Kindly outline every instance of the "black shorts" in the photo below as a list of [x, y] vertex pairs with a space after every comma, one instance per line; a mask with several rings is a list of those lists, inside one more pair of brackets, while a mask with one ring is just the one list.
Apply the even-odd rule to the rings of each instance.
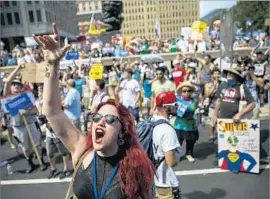
[[46, 142], [47, 156], [50, 158], [54, 157], [55, 152], [56, 154], [56, 149], [57, 149], [59, 153], [63, 156], [64, 156], [68, 155], [68, 151], [61, 141], [60, 140], [60, 139], [55, 138], [51, 138], [47, 136], [46, 138]]

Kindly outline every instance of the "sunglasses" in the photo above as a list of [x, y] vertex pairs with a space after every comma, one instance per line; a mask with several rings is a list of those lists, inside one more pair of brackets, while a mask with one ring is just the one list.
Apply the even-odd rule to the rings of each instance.
[[182, 90], [182, 93], [191, 93], [193, 91], [189, 90]]
[[105, 122], [110, 125], [114, 124], [117, 120], [120, 122], [121, 122], [119, 118], [117, 116], [108, 114], [106, 115], [102, 115], [98, 113], [97, 113], [93, 115], [92, 116], [92, 120], [94, 123], [98, 123], [103, 117], [105, 118]]
[[162, 76], [164, 74], [162, 73], [156, 73], [157, 76]]

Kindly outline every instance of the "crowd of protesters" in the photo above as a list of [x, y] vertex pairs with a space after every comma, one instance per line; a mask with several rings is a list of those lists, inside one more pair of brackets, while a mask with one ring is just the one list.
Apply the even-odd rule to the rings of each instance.
[[[87, 42], [80, 42], [82, 43], [75, 42], [72, 48], [79, 52], [80, 58], [87, 58], [98, 52], [103, 57], [123, 57], [135, 55], [141, 55], [157, 53], [191, 52], [195, 52], [195, 45], [198, 47], [197, 52], [204, 52], [212, 50], [220, 50], [220, 40], [217, 39], [210, 36], [206, 39], [197, 43], [197, 44], [190, 40], [186, 40], [183, 35], [179, 38], [174, 38], [166, 40], [157, 38], [158, 39], [149, 40], [142, 38], [137, 37], [129, 38], [126, 42], [126, 39], [121, 37], [114, 39], [110, 42], [105, 43], [96, 37], [92, 37], [91, 41]], [[16, 45], [14, 49], [9, 52], [5, 50], [1, 50], [0, 55], [0, 66], [8, 66], [17, 65], [17, 63], [21, 61], [30, 62], [39, 62], [43, 61], [40, 50], [38, 46], [25, 48], [18, 45]], [[269, 41], [268, 36], [263, 37], [253, 36], [252, 38], [236, 36], [235, 40], [233, 45], [234, 49], [246, 47], [250, 47], [253, 48], [257, 46], [261, 47], [265, 47], [269, 46]]]
[[[206, 125], [209, 129], [209, 142], [214, 143], [216, 139], [215, 128], [217, 118], [231, 118], [237, 122], [244, 118], [259, 119], [260, 108], [269, 100], [270, 79], [269, 52], [253, 51], [246, 57], [242, 57], [236, 54], [232, 60], [223, 55], [219, 58], [213, 60], [206, 52], [215, 48], [216, 42], [197, 45], [194, 49], [194, 59], [181, 53], [174, 59], [171, 67], [163, 63], [125, 62], [114, 60], [112, 65], [104, 66], [103, 79], [96, 80], [90, 79], [88, 75], [91, 67], [86, 65], [72, 67], [59, 71], [56, 65], [48, 70], [44, 84], [30, 84], [26, 82], [21, 82], [20, 69], [20, 63], [48, 61], [43, 59], [41, 51], [52, 53], [58, 47], [34, 49], [21, 49], [17, 46], [12, 52], [1, 57], [3, 65], [18, 65], [14, 71], [3, 79], [4, 83], [2, 95], [17, 94], [29, 88], [34, 93], [37, 109], [29, 111], [20, 111], [19, 115], [15, 117], [3, 115], [2, 125], [9, 130], [9, 144], [14, 148], [12, 135], [16, 136], [24, 146], [24, 154], [29, 164], [29, 173], [36, 169], [33, 159], [33, 155], [21, 115], [27, 116], [27, 121], [31, 127], [33, 136], [38, 146], [42, 143], [40, 130], [45, 137], [48, 160], [50, 164], [49, 178], [55, 177], [57, 170], [55, 163], [55, 147], [60, 152], [63, 158], [64, 166], [61, 177], [69, 176], [71, 172], [67, 166], [68, 156], [70, 151], [74, 165], [79, 164], [79, 168], [75, 167], [76, 176], [73, 186], [75, 195], [79, 198], [92, 198], [96, 191], [91, 189], [87, 190], [81, 188], [94, 182], [88, 171], [94, 163], [100, 168], [96, 173], [98, 190], [102, 188], [100, 176], [116, 171], [118, 177], [112, 183], [108, 197], [113, 198], [135, 198], [133, 197], [149, 198], [152, 193], [152, 178], [155, 178], [156, 195], [159, 199], [174, 193], [175, 198], [179, 197], [179, 183], [172, 168], [176, 166], [180, 157], [180, 146], [186, 141], [185, 158], [193, 164], [196, 160], [196, 143], [199, 138], [199, 133], [198, 125]], [[149, 117], [152, 114], [156, 120], [161, 118], [167, 120], [168, 124], [161, 125], [156, 129], [153, 141], [158, 147], [154, 157], [161, 158], [165, 156], [165, 161], [156, 169], [160, 176], [156, 177], [150, 162], [140, 148], [136, 135], [135, 124]], [[192, 48], [181, 37], [179, 41], [171, 40], [164, 42], [158, 41], [134, 40], [125, 48], [130, 50], [129, 53], [140, 54], [187, 51]], [[190, 104], [183, 117], [172, 115], [172, 105], [176, 103], [176, 96]], [[104, 55], [114, 56], [116, 47], [106, 43], [103, 48], [95, 44], [97, 49], [101, 48]], [[39, 36], [34, 39], [43, 47], [57, 41], [44, 36]], [[239, 112], [239, 106], [242, 91], [247, 102], [247, 106]], [[239, 41], [234, 47], [249, 46], [247, 41]], [[166, 183], [160, 178], [164, 173], [168, 177]], [[44, 162], [42, 148], [39, 146], [43, 163]], [[200, 48], [207, 54], [198, 53]], [[235, 93], [230, 93], [230, 88], [234, 88]], [[90, 153], [94, 147], [97, 153]], [[59, 77], [55, 75], [55, 71], [59, 72]], [[49, 40], [44, 45], [43, 40]], [[105, 51], [111, 47], [112, 51]]]

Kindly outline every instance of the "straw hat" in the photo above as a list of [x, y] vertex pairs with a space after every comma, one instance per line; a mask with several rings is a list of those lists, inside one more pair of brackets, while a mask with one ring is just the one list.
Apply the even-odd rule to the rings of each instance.
[[179, 89], [181, 91], [183, 87], [188, 87], [194, 92], [195, 91], [195, 87], [188, 81], [184, 81], [186, 82], [181, 83]]
[[225, 69], [222, 71], [226, 74], [225, 75], [229, 72], [234, 74], [240, 77], [240, 78], [244, 78], [243, 77], [241, 73], [242, 72], [241, 68], [236, 65], [238, 64], [232, 64], [230, 68], [226, 69]]

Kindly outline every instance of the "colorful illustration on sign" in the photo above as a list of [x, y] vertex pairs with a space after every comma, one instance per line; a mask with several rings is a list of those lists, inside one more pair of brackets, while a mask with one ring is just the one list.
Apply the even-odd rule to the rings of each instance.
[[[232, 170], [233, 171], [237, 171], [250, 172], [254, 167], [257, 164], [255, 160], [251, 155], [247, 153], [243, 153], [237, 150], [237, 145], [239, 141], [237, 137], [235, 136], [230, 136], [227, 141], [231, 147], [229, 150], [224, 150], [220, 152], [219, 151], [218, 157], [219, 159], [223, 158], [223, 162], [221, 166], [222, 169]], [[246, 170], [243, 165], [244, 160], [251, 162], [249, 166]]]
[[230, 119], [219, 119], [217, 127], [218, 133], [218, 154], [219, 164], [220, 168], [229, 170], [234, 171], [248, 172], [255, 173], [259, 173], [259, 142], [260, 144], [259, 137], [259, 121], [255, 120], [243, 120], [239, 123], [235, 123]]

